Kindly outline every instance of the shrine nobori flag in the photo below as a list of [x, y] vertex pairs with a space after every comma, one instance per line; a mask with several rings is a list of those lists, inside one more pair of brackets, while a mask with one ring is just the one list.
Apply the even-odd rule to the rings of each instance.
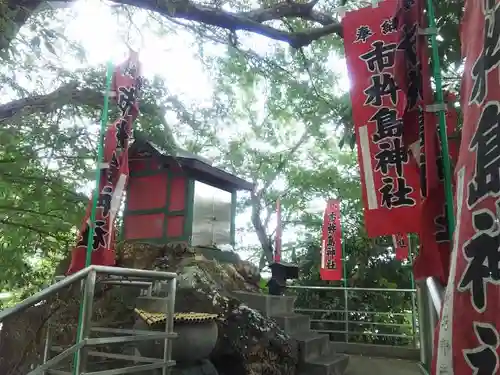
[[384, 0], [375, 8], [369, 7], [347, 13], [342, 21], [343, 27], [345, 51], [351, 87], [352, 108], [361, 173], [362, 191], [364, 207], [365, 226], [369, 237], [415, 232], [419, 231], [419, 209], [420, 197], [418, 172], [416, 162], [409, 154], [408, 145], [403, 144], [403, 123], [402, 119], [406, 106], [406, 97], [394, 78], [395, 55], [400, 42], [395, 20], [399, 2], [395, 0]]
[[408, 234], [401, 234], [400, 233], [392, 235], [393, 245], [395, 250], [395, 254], [396, 260], [402, 261], [408, 259], [409, 253], [409, 239]]
[[105, 135], [104, 144], [104, 159], [101, 165], [99, 191], [97, 201], [95, 223], [91, 223], [91, 210], [93, 202], [93, 197], [89, 201], [86, 213], [78, 235], [77, 243], [72, 253], [71, 264], [66, 274], [72, 274], [84, 268], [86, 263], [87, 246], [90, 226], [95, 224], [91, 257], [91, 264], [104, 265], [115, 265], [115, 243], [116, 236], [115, 221], [128, 178], [128, 151], [129, 141], [132, 135], [132, 125], [138, 114], [138, 105], [137, 96], [141, 86], [140, 73], [140, 66], [137, 54], [131, 51], [129, 58], [122, 64], [116, 67], [113, 76], [111, 88], [115, 95], [116, 103], [121, 113], [119, 119], [109, 125]]
[[340, 203], [336, 200], [328, 200], [324, 216], [322, 238], [321, 261], [320, 276], [322, 280], [333, 281], [342, 280], [342, 240], [340, 214]]
[[466, 0], [461, 29], [462, 55], [465, 61], [461, 95], [463, 115], [462, 138], [456, 170], [456, 221], [450, 270], [435, 347], [434, 374], [461, 375], [466, 374], [495, 375], [500, 373], [499, 349], [500, 345], [500, 225], [499, 221], [500, 209], [500, 56], [498, 48], [500, 37], [500, 0]]

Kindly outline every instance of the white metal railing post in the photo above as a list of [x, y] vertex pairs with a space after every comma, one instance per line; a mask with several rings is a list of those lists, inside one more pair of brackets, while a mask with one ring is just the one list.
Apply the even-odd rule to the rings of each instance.
[[[343, 329], [331, 329], [323, 327], [317, 329], [312, 328], [314, 331], [341, 335], [345, 338], [345, 342], [357, 342], [351, 338], [353, 334], [364, 336], [395, 338], [402, 338], [409, 341], [409, 345], [414, 349], [418, 349], [418, 341], [417, 332], [420, 331], [421, 323], [418, 313], [420, 310], [417, 306], [417, 289], [413, 288], [409, 289], [383, 288], [356, 288], [329, 286], [319, 286], [293, 285], [287, 288], [289, 289], [303, 290], [310, 291], [342, 291], [344, 295], [344, 306], [340, 306], [336, 309], [297, 307], [294, 310], [299, 313], [314, 314], [316, 313], [337, 314], [343, 317], [336, 319], [327, 318], [318, 319], [312, 318], [311, 323], [343, 325]], [[411, 308], [403, 308], [399, 311], [394, 311], [391, 307], [386, 311], [376, 311], [363, 309], [359, 310], [350, 310], [350, 303], [351, 293], [362, 291], [372, 293], [410, 293], [409, 298], [411, 301]], [[402, 332], [398, 333], [390, 332], [385, 332], [381, 327], [391, 328], [396, 327], [407, 328], [413, 333]], [[376, 320], [378, 316], [397, 320], [388, 322]], [[367, 326], [371, 327], [366, 330], [353, 330], [353, 327]], [[412, 314], [411, 322], [407, 322], [407, 317]], [[423, 305], [419, 301], [418, 306]], [[364, 319], [359, 317], [364, 315]], [[372, 316], [372, 320], [367, 318]]]
[[435, 328], [436, 319], [432, 316], [434, 311], [434, 307], [431, 302], [425, 280], [421, 280], [416, 282], [417, 292], [417, 299], [419, 315], [420, 348], [421, 362], [426, 370], [430, 369], [432, 358], [433, 336], [434, 326]]
[[[47, 326], [45, 334], [44, 347], [43, 360], [42, 364], [44, 364], [48, 361], [50, 356], [51, 338], [51, 324], [52, 326], [51, 318], [49, 317], [46, 322]], [[46, 371], [42, 371], [41, 375], [46, 375]]]
[[[168, 305], [166, 310], [167, 316], [166, 315], [165, 333], [169, 334], [173, 333], [174, 327], [175, 301], [176, 293], [176, 289], [177, 279], [172, 279], [168, 281], [168, 297], [167, 301]], [[172, 355], [172, 346], [173, 344], [171, 338], [166, 337], [164, 343], [164, 363], [165, 365], [162, 369], [162, 375], [166, 375], [170, 374], [170, 367], [166, 365], [171, 361]]]
[[[78, 342], [77, 340], [76, 345], [85, 340], [89, 337], [93, 310], [93, 304], [97, 274], [96, 270], [91, 269], [86, 278], [83, 290], [83, 312], [82, 323], [80, 327], [80, 331], [77, 334]], [[78, 375], [86, 372], [87, 358], [86, 353], [89, 349], [82, 345], [76, 352], [74, 358], [74, 373]]]
[[417, 329], [417, 315], [416, 296], [416, 292], [412, 292], [411, 294], [412, 314], [412, 324], [413, 344], [414, 348], [418, 348]]

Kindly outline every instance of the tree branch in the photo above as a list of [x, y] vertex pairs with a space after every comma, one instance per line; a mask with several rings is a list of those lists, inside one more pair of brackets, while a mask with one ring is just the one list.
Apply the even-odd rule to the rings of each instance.
[[65, 106], [71, 104], [78, 105], [101, 106], [103, 101], [103, 94], [90, 88], [80, 88], [78, 83], [74, 82], [70, 82], [47, 94], [43, 95], [36, 95], [12, 101], [4, 104], [0, 104], [0, 124], [7, 121], [12, 121], [22, 116], [26, 116], [34, 114], [47, 114]]
[[[272, 6], [245, 12], [233, 12], [196, 3], [190, 0], [113, 0], [114, 4], [129, 5], [155, 12], [167, 18], [174, 18], [201, 23], [233, 31], [240, 30], [262, 35], [271, 39], [287, 43], [295, 48], [304, 47], [316, 40], [328, 35], [336, 34], [342, 37], [342, 28], [340, 23], [328, 14], [313, 9], [319, 0], [313, 0], [306, 3], [296, 3], [292, 1], [282, 1]], [[4, 50], [8, 47], [20, 28], [40, 5], [43, 1], [33, 0], [24, 0], [19, 1], [9, 0], [7, 6], [9, 10], [16, 12], [14, 19], [9, 20], [12, 25], [9, 32], [0, 34], [0, 50]], [[291, 32], [267, 25], [265, 21], [280, 20], [285, 18], [299, 18], [317, 23], [320, 27], [313, 27], [305, 31]], [[0, 16], [0, 21], [8, 22], [5, 18]], [[74, 0], [62, 0], [70, 3]]]
[[[262, 35], [269, 38], [290, 44], [294, 49], [309, 45], [313, 41], [330, 34], [342, 35], [341, 24], [333, 18], [325, 13], [312, 10], [318, 1], [316, 0], [303, 4], [295, 3], [291, 1], [280, 2], [276, 5], [247, 12], [232, 12], [195, 3], [189, 0], [166, 0], [153, 2], [148, 0], [116, 0], [115, 3], [130, 5], [156, 12], [164, 16], [202, 23], [234, 31], [241, 30]], [[300, 18], [316, 22], [322, 25], [305, 31], [295, 32], [289, 32], [266, 25], [264, 21], [278, 20], [284, 18]]]
[[48, 217], [54, 218], [62, 221], [66, 221], [64, 217], [60, 215], [56, 215], [51, 213], [53, 211], [45, 212], [40, 212], [35, 210], [23, 208], [21, 207], [2, 205], [0, 205], [0, 211], [11, 211], [31, 214], [39, 216]]
[[301, 137], [297, 142], [288, 152], [286, 156], [281, 159], [281, 161], [271, 176], [260, 190], [258, 193], [259, 198], [262, 197], [263, 193], [268, 189], [277, 177], [282, 171], [286, 166], [288, 162], [291, 158], [304, 142], [308, 139], [309, 135], [309, 131], [307, 128]]
[[257, 234], [259, 241], [261, 244], [263, 251], [268, 263], [272, 263], [273, 259], [273, 246], [270, 239], [267, 234], [265, 225], [263, 224], [260, 216], [262, 211], [262, 205], [261, 201], [263, 193], [270, 187], [273, 182], [286, 166], [293, 155], [308, 138], [309, 136], [309, 132], [307, 128], [302, 136], [288, 152], [286, 156], [281, 159], [281, 161], [270, 178], [266, 182], [263, 187], [258, 192], [254, 191], [251, 192], [251, 203], [252, 209], [251, 220]]
[[47, 231], [22, 223], [11, 222], [7, 220], [1, 219], [0, 220], [0, 224], [3, 224], [9, 226], [16, 227], [28, 230], [32, 232], [46, 236], [50, 236], [55, 238], [58, 239], [63, 238], [54, 233]]

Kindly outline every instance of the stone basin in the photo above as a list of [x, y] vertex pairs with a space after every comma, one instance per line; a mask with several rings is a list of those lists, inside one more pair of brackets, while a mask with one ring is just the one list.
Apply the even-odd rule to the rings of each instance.
[[[172, 359], [181, 363], [189, 363], [198, 361], [208, 358], [213, 350], [216, 344], [218, 336], [218, 330], [217, 323], [213, 320], [198, 322], [176, 322], [174, 326], [174, 330], [178, 335], [177, 339], [170, 340], [173, 344], [172, 351]], [[164, 342], [163, 340], [138, 342], [136, 346], [142, 356], [157, 358], [162, 358]], [[133, 328], [143, 330], [163, 330], [165, 325], [161, 324], [156, 328], [150, 326], [141, 319], [138, 318]]]

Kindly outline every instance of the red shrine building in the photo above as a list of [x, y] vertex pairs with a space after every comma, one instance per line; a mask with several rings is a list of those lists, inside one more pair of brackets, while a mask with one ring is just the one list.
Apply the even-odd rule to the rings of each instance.
[[190, 153], [178, 151], [176, 156], [169, 155], [151, 142], [143, 135], [136, 132], [134, 141], [129, 150], [129, 170], [130, 176], [127, 191], [126, 207], [124, 211], [123, 240], [156, 243], [185, 242], [192, 246], [215, 247], [235, 244], [235, 223], [237, 190], [252, 191], [253, 184], [213, 166], [210, 162]]

